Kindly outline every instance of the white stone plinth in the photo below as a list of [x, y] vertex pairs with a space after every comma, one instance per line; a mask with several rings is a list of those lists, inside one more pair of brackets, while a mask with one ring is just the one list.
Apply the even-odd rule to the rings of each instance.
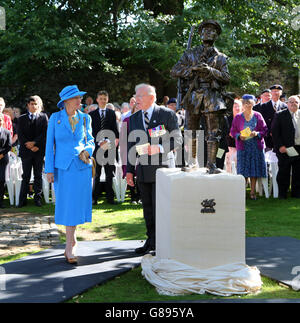
[[[156, 256], [160, 259], [172, 259], [200, 269], [204, 269], [239, 262], [245, 263], [245, 179], [240, 175], [234, 175], [227, 173], [212, 175], [206, 174], [206, 169], [202, 168], [198, 171], [187, 173], [177, 169], [162, 168], [157, 171], [156, 180]], [[201, 202], [206, 199], [215, 199], [215, 213], [200, 213], [203, 208]]]

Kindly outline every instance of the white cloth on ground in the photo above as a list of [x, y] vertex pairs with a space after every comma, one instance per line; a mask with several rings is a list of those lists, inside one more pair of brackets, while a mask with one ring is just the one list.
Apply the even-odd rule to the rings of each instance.
[[259, 270], [255, 267], [250, 267], [243, 263], [237, 263], [220, 266], [203, 270], [169, 259], [158, 259], [148, 254], [143, 257], [141, 262], [142, 268], [142, 274], [147, 280], [150, 283], [156, 287], [158, 293], [162, 295], [182, 295], [195, 293], [200, 294], [208, 293], [221, 296], [230, 296], [236, 294], [241, 294], [256, 293], [261, 289], [262, 283]]

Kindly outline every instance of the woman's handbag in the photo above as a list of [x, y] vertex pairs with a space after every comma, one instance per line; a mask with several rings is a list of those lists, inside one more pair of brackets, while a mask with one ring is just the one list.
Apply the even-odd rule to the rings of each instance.
[[[96, 174], [96, 162], [95, 160], [91, 155], [90, 158], [92, 162], [92, 177], [94, 178]], [[87, 145], [87, 136], [86, 121], [86, 117], [84, 117], [84, 122], [85, 138], [85, 142]]]

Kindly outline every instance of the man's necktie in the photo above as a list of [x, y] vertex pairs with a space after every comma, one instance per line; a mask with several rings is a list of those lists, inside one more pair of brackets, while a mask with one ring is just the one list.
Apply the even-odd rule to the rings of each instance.
[[274, 105], [274, 110], [277, 111], [278, 109], [278, 102], [275, 102]]
[[148, 117], [148, 112], [144, 112], [144, 117], [145, 125], [146, 129], [148, 129], [150, 121]]
[[103, 130], [104, 126], [104, 121], [105, 115], [104, 117], [104, 112], [102, 109], [100, 112], [100, 130]]

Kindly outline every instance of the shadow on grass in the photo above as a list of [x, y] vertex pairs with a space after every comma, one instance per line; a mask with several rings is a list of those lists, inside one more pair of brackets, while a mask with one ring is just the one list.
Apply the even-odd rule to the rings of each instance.
[[14, 206], [10, 206], [8, 200], [5, 200], [4, 204], [6, 209], [2, 209], [0, 213], [8, 213], [6, 212], [13, 213], [17, 213], [15, 214], [22, 213], [27, 213], [43, 215], [54, 215], [55, 205], [51, 203], [47, 204], [43, 203], [42, 207], [39, 207], [35, 206], [33, 199], [28, 199], [27, 205], [21, 208], [18, 208]]
[[[178, 296], [167, 296], [158, 294], [154, 286], [149, 283], [142, 275], [142, 270], [140, 266], [103, 285], [92, 288], [74, 300], [70, 300], [69, 302], [134, 302], [163, 302], [167, 301], [174, 302], [195, 302], [200, 301], [227, 300], [244, 301], [242, 300], [277, 299], [300, 299], [300, 293], [278, 285], [278, 283], [266, 277], [262, 277], [263, 284], [262, 289], [259, 293], [246, 295], [236, 295], [228, 297], [219, 296], [206, 293], [204, 294], [194, 294]], [[131, 294], [127, 293], [130, 288]]]

